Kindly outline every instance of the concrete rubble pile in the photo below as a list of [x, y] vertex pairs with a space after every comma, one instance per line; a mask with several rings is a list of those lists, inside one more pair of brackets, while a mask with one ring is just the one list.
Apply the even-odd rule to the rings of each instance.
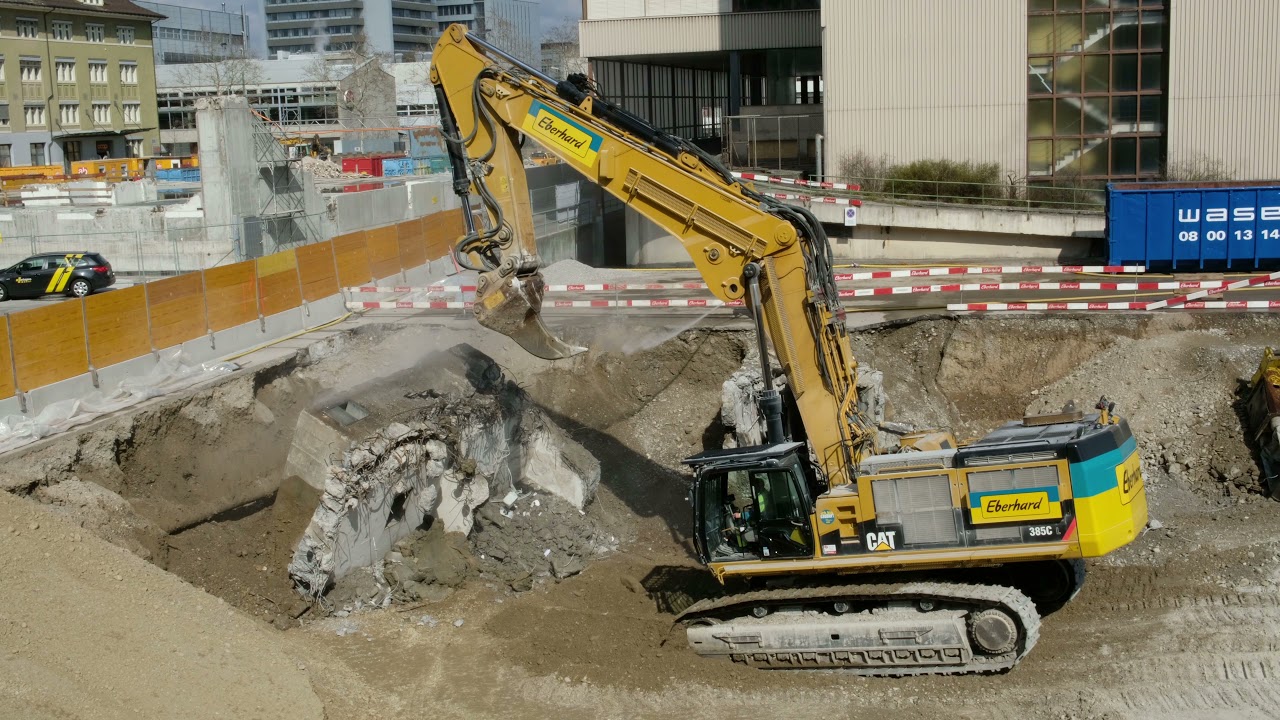
[[[740, 368], [723, 383], [721, 398], [721, 423], [727, 430], [724, 447], [743, 447], [762, 444], [764, 440], [764, 425], [756, 398], [764, 388], [758, 349], [754, 343], [749, 348]], [[877, 442], [881, 448], [892, 448], [898, 446], [894, 432], [908, 432], [909, 428], [885, 421], [886, 397], [882, 372], [861, 366], [857, 374], [858, 407], [870, 428], [877, 428]], [[787, 386], [787, 379], [774, 353], [770, 350], [770, 366], [774, 387], [780, 391]]]
[[350, 175], [343, 172], [340, 166], [331, 161], [308, 156], [303, 156], [300, 161], [302, 168], [311, 173], [314, 178], [321, 179], [341, 179], [349, 177], [359, 177], [359, 175]]
[[[535, 492], [579, 512], [593, 497], [600, 479], [599, 461], [558, 427], [490, 358], [464, 344], [426, 358], [417, 367], [351, 392], [348, 400], [310, 414], [299, 426], [310, 439], [295, 440], [289, 463], [294, 472], [323, 491], [321, 500], [288, 569], [299, 593], [317, 600], [340, 579], [359, 569], [370, 569], [380, 585], [387, 584], [385, 562], [448, 556], [447, 549], [423, 547], [423, 535], [456, 549], [474, 527], [477, 513], [488, 504], [497, 506], [485, 516], [511, 515], [515, 499]], [[339, 443], [347, 443], [339, 456], [323, 464], [308, 461]], [[344, 426], [333, 418], [357, 419]]]

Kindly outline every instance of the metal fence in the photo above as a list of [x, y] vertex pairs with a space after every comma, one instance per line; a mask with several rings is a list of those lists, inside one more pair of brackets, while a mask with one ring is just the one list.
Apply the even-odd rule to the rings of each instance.
[[865, 200], [937, 205], [953, 204], [986, 206], [1013, 209], [1032, 209], [1069, 212], [1101, 213], [1105, 205], [1105, 190], [1092, 187], [1011, 183], [984, 183], [898, 178], [826, 176], [817, 179], [822, 181], [858, 185], [861, 189], [857, 191], [821, 190], [822, 195], [855, 196]]

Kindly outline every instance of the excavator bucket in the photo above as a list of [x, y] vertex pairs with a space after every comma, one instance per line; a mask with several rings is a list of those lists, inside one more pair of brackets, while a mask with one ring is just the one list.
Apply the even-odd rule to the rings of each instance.
[[569, 345], [553, 335], [543, 322], [540, 314], [545, 287], [541, 274], [537, 272], [525, 275], [500, 275], [497, 270], [480, 275], [474, 309], [477, 320], [481, 325], [511, 338], [527, 351], [538, 357], [551, 360], [566, 358], [585, 352], [587, 348]]

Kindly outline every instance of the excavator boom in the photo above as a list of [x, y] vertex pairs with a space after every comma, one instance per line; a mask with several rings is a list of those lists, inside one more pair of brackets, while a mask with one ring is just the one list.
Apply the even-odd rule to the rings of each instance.
[[[442, 121], [449, 144], [455, 184], [467, 210], [468, 232], [454, 250], [460, 263], [481, 272], [475, 306], [479, 323], [509, 335], [537, 356], [566, 357], [575, 350], [550, 335], [538, 315], [542, 287], [524, 167], [520, 155], [521, 135], [529, 138], [681, 241], [713, 294], [725, 301], [742, 299], [748, 292], [748, 272], [758, 272], [760, 300], [753, 308], [766, 327], [805, 429], [832, 486], [851, 482], [853, 467], [874, 438], [857, 412], [856, 368], [831, 267], [832, 253], [821, 225], [807, 210], [782, 204], [739, 182], [717, 161], [686, 140], [661, 131], [601, 97], [584, 78], [557, 82], [454, 24], [442, 36], [433, 55], [431, 78], [440, 101]], [[473, 227], [467, 198], [474, 193], [485, 209], [485, 228]]]

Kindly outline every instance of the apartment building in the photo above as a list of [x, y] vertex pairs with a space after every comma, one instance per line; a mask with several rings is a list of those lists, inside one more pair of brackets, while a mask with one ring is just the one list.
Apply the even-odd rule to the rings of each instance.
[[126, 0], [5, 0], [0, 3], [0, 167], [60, 164], [89, 159], [149, 156], [158, 140], [154, 62], [152, 46], [152, 22], [163, 16]]
[[436, 0], [438, 28], [441, 33], [451, 24], [461, 24], [536, 68], [541, 66], [541, 6], [539, 0], [474, 0], [467, 2]]
[[153, 24], [153, 46], [156, 65], [207, 62], [229, 58], [239, 58], [251, 55], [245, 6], [241, 4], [236, 12], [231, 12], [138, 0], [135, 4], [164, 16]]
[[438, 37], [435, 2], [428, 0], [266, 0], [265, 30], [269, 55], [280, 58], [282, 54], [334, 52], [356, 48], [366, 53], [386, 56], [398, 61], [411, 61], [431, 52]]

